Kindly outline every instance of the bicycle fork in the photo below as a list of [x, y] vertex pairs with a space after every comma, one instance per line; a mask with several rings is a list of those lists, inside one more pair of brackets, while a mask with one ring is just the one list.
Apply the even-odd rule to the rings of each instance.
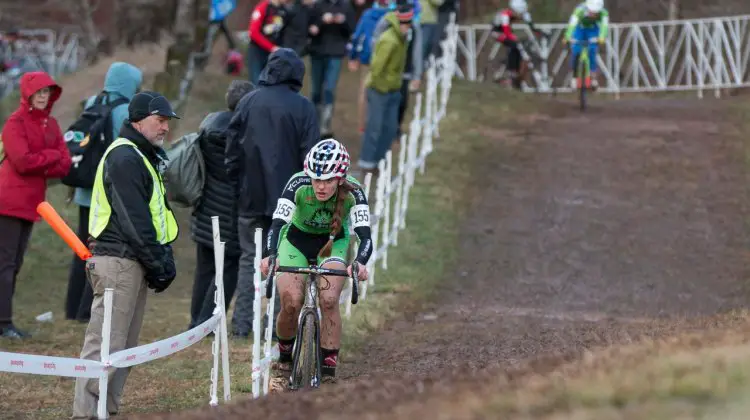
[[305, 351], [311, 351], [306, 347], [314, 344], [315, 356], [315, 373], [309, 385], [314, 388], [318, 388], [322, 380], [321, 363], [321, 327], [320, 322], [321, 318], [319, 308], [317, 304], [318, 300], [318, 293], [316, 283], [314, 278], [310, 278], [306, 282], [307, 289], [303, 306], [298, 317], [297, 331], [293, 353], [293, 357], [292, 374], [289, 379], [289, 388], [295, 390], [304, 386], [304, 384], [297, 385], [299, 378], [294, 377], [299, 371], [300, 358], [305, 358], [301, 351], [305, 336], [305, 331], [306, 325], [305, 320], [308, 315], [312, 316], [314, 320], [312, 327], [314, 329], [313, 336], [313, 343], [306, 343]]

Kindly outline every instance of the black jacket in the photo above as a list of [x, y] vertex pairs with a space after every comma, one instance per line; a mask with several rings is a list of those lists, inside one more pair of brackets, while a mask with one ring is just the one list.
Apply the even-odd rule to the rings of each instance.
[[[96, 256], [114, 256], [138, 261], [144, 267], [147, 281], [174, 277], [174, 262], [170, 245], [159, 245], [153, 225], [149, 204], [153, 189], [153, 180], [140, 155], [131, 147], [121, 146], [112, 150], [104, 161], [103, 178], [105, 193], [112, 210], [108, 225], [97, 239], [90, 238], [91, 253]], [[125, 120], [119, 135], [133, 142], [159, 173], [163, 170], [166, 155], [163, 149], [154, 146]]]
[[225, 153], [227, 129], [233, 114], [230, 110], [209, 114], [201, 124], [199, 142], [205, 165], [205, 181], [201, 197], [192, 214], [191, 232], [193, 241], [213, 249], [213, 237], [212, 216], [218, 216], [221, 238], [226, 243], [225, 248], [225, 254], [235, 256], [240, 254], [237, 232], [237, 208], [235, 192], [237, 188], [231, 181], [227, 173], [225, 163]]
[[285, 26], [283, 32], [281, 46], [292, 49], [299, 55], [304, 56], [307, 52], [307, 48], [309, 41], [309, 27], [311, 24], [312, 8], [303, 4], [302, 0], [296, 0], [288, 9]]
[[272, 216], [277, 200], [289, 178], [295, 173], [302, 170], [305, 155], [319, 139], [320, 134], [315, 108], [311, 101], [299, 93], [302, 86], [305, 70], [304, 62], [292, 50], [283, 48], [273, 53], [260, 76], [258, 88], [243, 97], [236, 108], [228, 129], [226, 163], [230, 179], [238, 181], [238, 215], [243, 217]]
[[[316, 36], [312, 36], [308, 52], [312, 55], [320, 55], [336, 57], [344, 57], [347, 53], [347, 45], [356, 27], [356, 17], [354, 8], [349, 0], [320, 0], [315, 3], [312, 13], [312, 24], [319, 26], [319, 32]], [[325, 13], [329, 13], [334, 14], [341, 13], [345, 15], [345, 19], [344, 23], [333, 23], [327, 24], [323, 22], [322, 18]]]

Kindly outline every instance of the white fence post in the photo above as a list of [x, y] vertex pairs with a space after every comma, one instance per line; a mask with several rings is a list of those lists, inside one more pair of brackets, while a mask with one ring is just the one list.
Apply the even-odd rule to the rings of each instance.
[[[264, 369], [264, 381], [263, 388], [266, 395], [270, 392], [270, 363], [272, 356], [272, 335], [274, 320], [275, 297], [277, 292], [277, 287], [275, 281], [272, 290], [272, 294], [270, 299], [267, 304], [267, 315], [268, 323], [265, 332], [265, 342]], [[256, 243], [256, 253], [258, 250], [258, 244], [260, 241]], [[256, 270], [261, 269], [257, 265]], [[259, 313], [257, 317], [261, 317]]]
[[99, 377], [99, 396], [97, 410], [97, 415], [99, 419], [107, 419], [109, 416], [107, 404], [109, 369], [111, 369], [110, 352], [111, 329], [113, 305], [113, 300], [114, 288], [106, 288], [104, 294], [104, 319], [102, 327], [102, 341], [100, 349], [100, 357], [102, 365], [102, 370]]
[[262, 307], [262, 293], [266, 292], [261, 290], [261, 272], [260, 268], [262, 257], [262, 228], [256, 228], [254, 235], [256, 251], [254, 263], [255, 269], [253, 282], [255, 291], [253, 306], [253, 312], [255, 315], [253, 319], [253, 337], [252, 360], [252, 390], [254, 398], [258, 398], [261, 394], [261, 379], [266, 372], [260, 357], [261, 349], [261, 329]]
[[406, 152], [408, 145], [408, 136], [404, 133], [401, 137], [399, 152], [397, 177], [396, 196], [394, 203], [394, 215], [392, 231], [393, 231], [393, 245], [398, 246], [398, 236], [400, 228], [403, 208], [402, 209], [403, 195], [405, 190], [406, 168]]
[[223, 273], [225, 250], [225, 242], [221, 242], [219, 247], [220, 251], [221, 270], [217, 271], [215, 276], [220, 303], [219, 307], [221, 316], [219, 322], [219, 327], [217, 332], [220, 334], [220, 346], [222, 362], [222, 370], [224, 398], [225, 403], [231, 400], [231, 383], [229, 365], [229, 353], [225, 295]]
[[[375, 242], [375, 236], [373, 231], [372, 239], [373, 253], [367, 265], [368, 267], [369, 274], [371, 277], [375, 274], [373, 270], [374, 266], [373, 262], [375, 258], [374, 256], [377, 249], [377, 246]], [[370, 195], [372, 179], [372, 172], [368, 172], [365, 176], [364, 185], [365, 191], [365, 195], [370, 201]], [[366, 281], [360, 283], [361, 289], [360, 288], [361, 293], [360, 300], [365, 300], [367, 297], [368, 282]], [[374, 215], [371, 215], [371, 220], [374, 220]]]
[[[217, 345], [214, 364], [217, 365], [218, 358], [221, 356], [222, 362], [222, 369], [224, 400], [229, 402], [231, 395], [231, 390], [228, 353], [228, 342], [226, 320], [226, 304], [224, 294], [224, 284], [223, 280], [224, 262], [224, 253], [225, 243], [220, 240], [220, 225], [218, 216], [211, 216], [212, 222], [214, 253], [215, 273], [214, 277], [217, 296], [216, 295], [217, 308], [219, 311], [220, 317], [218, 326], [214, 332], [214, 341], [220, 344]], [[217, 396], [212, 394], [212, 402], [217, 403], [213, 398]], [[218, 382], [218, 371], [216, 377]]]

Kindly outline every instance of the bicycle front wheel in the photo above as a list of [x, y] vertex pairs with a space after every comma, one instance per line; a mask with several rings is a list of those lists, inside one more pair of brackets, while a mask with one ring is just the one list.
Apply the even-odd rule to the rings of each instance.
[[587, 90], [586, 81], [589, 75], [588, 68], [589, 64], [588, 61], [588, 57], [586, 53], [582, 53], [579, 59], [578, 68], [579, 93], [580, 97], [579, 101], [580, 103], [580, 110], [585, 112], [587, 105]]
[[320, 367], [321, 359], [319, 324], [315, 315], [312, 311], [308, 311], [303, 317], [298, 327], [300, 330], [297, 337], [297, 345], [295, 349], [293, 369], [290, 384], [290, 388], [295, 390], [308, 386], [316, 388], [320, 385], [321, 380]]

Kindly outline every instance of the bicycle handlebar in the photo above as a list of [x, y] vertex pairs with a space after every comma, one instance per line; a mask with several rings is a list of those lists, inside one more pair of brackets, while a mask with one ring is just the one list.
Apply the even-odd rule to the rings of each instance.
[[[344, 270], [330, 269], [316, 266], [302, 267], [297, 267], [283, 266], [275, 267], [275, 258], [269, 259], [270, 270], [266, 282], [266, 298], [270, 299], [272, 295], [273, 279], [277, 272], [308, 275], [312, 274], [322, 276], [334, 276], [349, 277], [348, 271]], [[358, 303], [358, 296], [359, 292], [358, 287], [358, 273], [359, 263], [355, 261], [352, 265], [352, 293], [351, 298], [352, 304]]]

